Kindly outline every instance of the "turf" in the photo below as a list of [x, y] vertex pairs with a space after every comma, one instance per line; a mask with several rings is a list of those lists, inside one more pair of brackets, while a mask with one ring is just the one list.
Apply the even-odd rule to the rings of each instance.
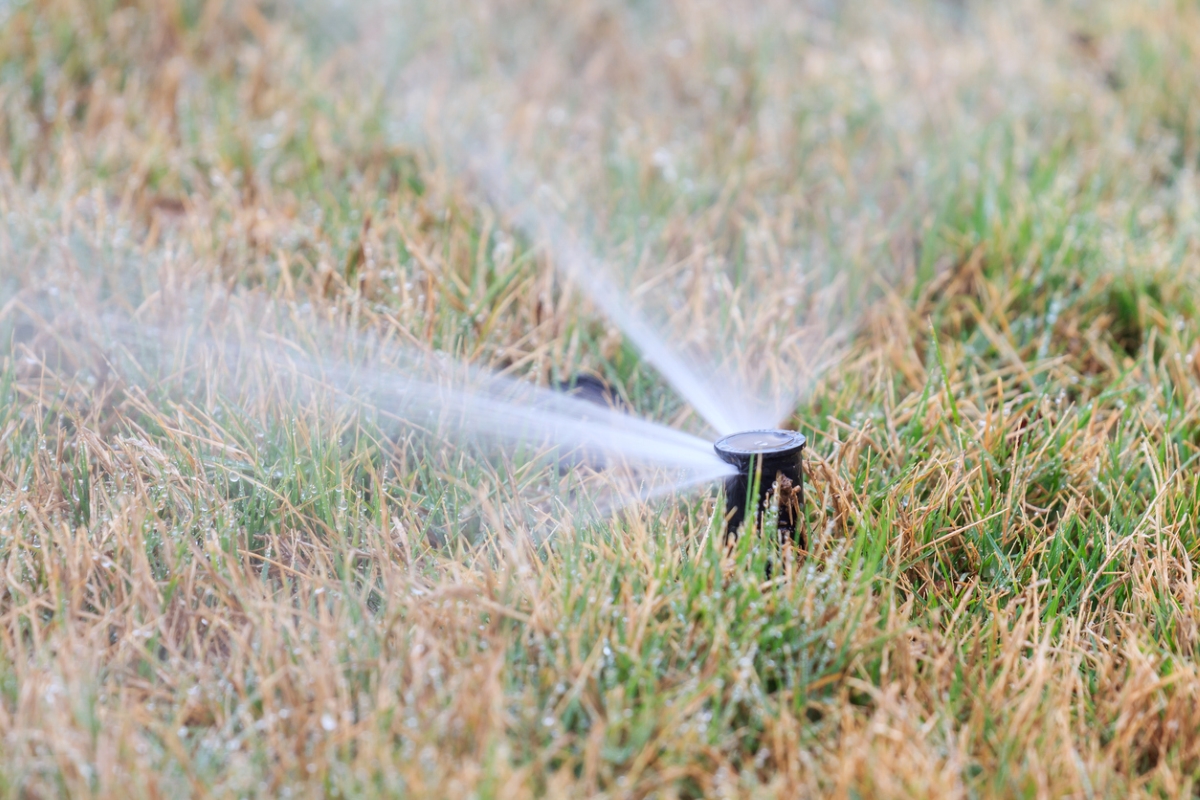
[[[577, 181], [617, 255], [631, 248], [754, 280], [798, 254], [868, 280], [871, 298], [843, 316], [849, 344], [788, 420], [807, 436], [807, 551], [782, 552], [754, 530], [724, 549], [715, 491], [572, 523], [547, 542], [526, 537], [526, 506], [548, 478], [410, 437], [385, 420], [245, 376], [221, 384], [205, 366], [158, 364], [152, 378], [84, 347], [29, 312], [56, 291], [134, 316], [173, 284], [226, 286], [239, 299], [268, 298], [545, 384], [583, 368], [607, 376], [640, 415], [688, 428], [699, 422], [657, 373], [554, 270], [553, 257], [450, 167], [437, 142], [395, 136], [391, 86], [371, 69], [391, 41], [322, 3], [0, 0], [0, 192], [4, 346], [0, 360], [0, 787], [9, 797], [108, 796], [1168, 797], [1195, 795], [1200, 761], [1200, 610], [1192, 560], [1200, 551], [1200, 374], [1196, 317], [1200, 12], [1187, 3], [1020, 4], [1004, 9], [953, 3], [868, 4], [852, 9], [786, 4], [472, 4], [559, 36], [538, 67], [549, 86], [605, 98], [602, 123], [560, 130], [529, 111], [536, 152]], [[736, 328], [771, 327], [718, 303], [692, 312]], [[471, 52], [514, 64], [513, 42], [500, 36]], [[643, 281], [660, 260], [624, 277]]]

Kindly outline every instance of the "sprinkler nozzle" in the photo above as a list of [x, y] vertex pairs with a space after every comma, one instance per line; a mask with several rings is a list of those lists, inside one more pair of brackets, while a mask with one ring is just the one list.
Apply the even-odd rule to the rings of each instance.
[[[747, 505], [753, 501], [757, 521], [761, 527], [762, 515], [771, 494], [777, 496], [779, 505], [778, 527], [781, 539], [803, 545], [802, 539], [797, 540], [796, 530], [803, 504], [803, 473], [802, 452], [807, 439], [797, 432], [785, 430], [759, 430], [732, 434], [717, 441], [713, 447], [721, 459], [737, 468], [738, 472], [726, 480], [726, 501], [732, 512], [726, 527], [726, 539], [735, 535], [744, 518]], [[751, 499], [747, 497], [757, 475], [761, 476], [758, 481], [758, 497]]]

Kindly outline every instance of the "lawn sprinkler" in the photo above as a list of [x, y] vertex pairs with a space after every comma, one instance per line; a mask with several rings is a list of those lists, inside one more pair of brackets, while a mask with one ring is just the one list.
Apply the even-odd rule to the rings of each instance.
[[[763, 513], [772, 497], [778, 497], [779, 512], [778, 525], [781, 541], [790, 541], [804, 546], [802, 535], [798, 540], [796, 530], [803, 504], [803, 472], [802, 453], [807, 439], [797, 432], [785, 430], [758, 430], [731, 434], [717, 441], [713, 447], [720, 458], [737, 469], [737, 473], [726, 480], [726, 501], [732, 512], [727, 524], [726, 540], [735, 535], [744, 519], [747, 506], [751, 501], [757, 510], [756, 521], [761, 528]], [[757, 483], [757, 495], [752, 501], [747, 495]]]
[[629, 411], [628, 407], [616, 389], [603, 379], [591, 374], [583, 372], [579, 372], [570, 376], [567, 380], [553, 383], [555, 389], [568, 395], [600, 406], [624, 412]]

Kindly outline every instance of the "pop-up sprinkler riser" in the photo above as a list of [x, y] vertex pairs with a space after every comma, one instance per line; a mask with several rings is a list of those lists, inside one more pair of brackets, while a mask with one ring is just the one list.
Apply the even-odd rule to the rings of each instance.
[[[784, 430], [760, 430], [732, 434], [717, 441], [714, 446], [719, 457], [736, 468], [739, 472], [726, 480], [726, 503], [732, 513], [727, 524], [726, 537], [735, 535], [744, 518], [747, 507], [752, 504], [756, 511], [756, 521], [761, 528], [763, 513], [772, 494], [777, 495], [779, 502], [778, 528], [782, 541], [790, 540], [803, 546], [803, 541], [798, 541], [796, 531], [803, 505], [803, 470], [802, 453], [806, 443], [805, 437], [797, 432]], [[748, 498], [757, 478], [758, 482], [757, 497]]]

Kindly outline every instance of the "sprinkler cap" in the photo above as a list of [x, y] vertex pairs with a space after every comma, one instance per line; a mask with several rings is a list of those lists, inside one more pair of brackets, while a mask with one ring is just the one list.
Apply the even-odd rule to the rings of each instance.
[[806, 443], [806, 438], [798, 432], [783, 430], [759, 430], [731, 434], [717, 441], [714, 446], [718, 456], [728, 463], [738, 467], [746, 467], [753, 456], [761, 456], [765, 460], [773, 461], [780, 457], [799, 453]]

